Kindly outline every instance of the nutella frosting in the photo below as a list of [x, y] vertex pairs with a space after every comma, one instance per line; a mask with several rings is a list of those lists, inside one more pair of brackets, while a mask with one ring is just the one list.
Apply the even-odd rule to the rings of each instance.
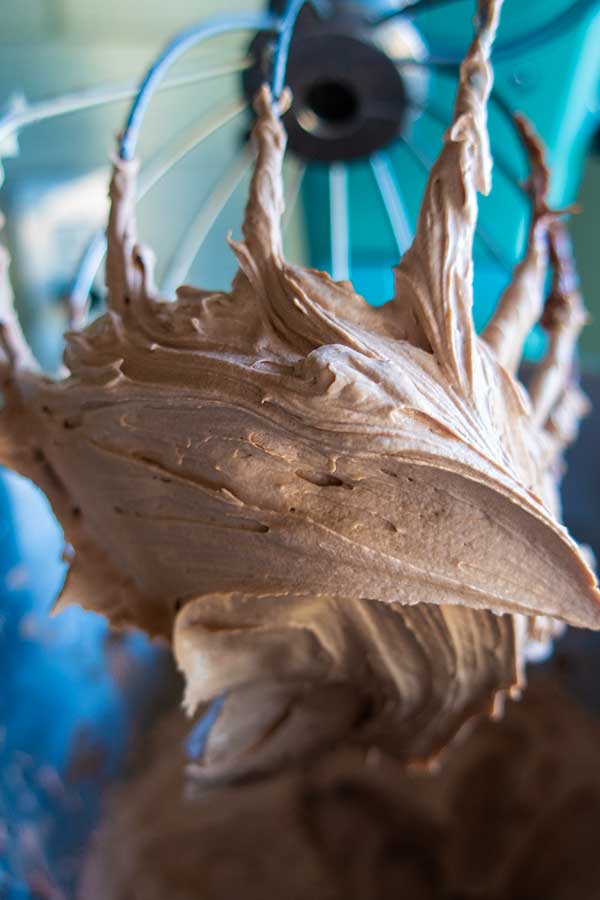
[[340, 746], [306, 765], [243, 785], [224, 785], [206, 791], [184, 777], [184, 736], [189, 725], [181, 715], [165, 719], [145, 747], [143, 768], [111, 799], [104, 822], [89, 853], [78, 897], [85, 900], [220, 900], [283, 897], [298, 900], [396, 900], [597, 900], [600, 875], [597, 835], [600, 824], [600, 726], [548, 677], [534, 680], [519, 703], [511, 704], [500, 722], [482, 720], [444, 756], [437, 771], [408, 771], [387, 755]]
[[[0, 356], [4, 385], [0, 458], [46, 491], [73, 550], [63, 598], [104, 612], [115, 625], [132, 625], [171, 639], [186, 680], [186, 707], [226, 696], [203, 761], [212, 773], [243, 771], [259, 745], [265, 768], [351, 733], [370, 743], [376, 739], [404, 759], [427, 757], [440, 748], [471, 714], [493, 708], [498, 696], [520, 684], [529, 635], [551, 637], [557, 621], [598, 629], [600, 602], [593, 573], [561, 522], [557, 488], [563, 449], [573, 437], [586, 404], [571, 375], [576, 336], [584, 320], [581, 301], [569, 273], [560, 228], [545, 202], [547, 174], [536, 137], [521, 125], [531, 155], [533, 212], [527, 250], [482, 337], [476, 335], [472, 321], [473, 240], [477, 217], [477, 192], [489, 192], [491, 163], [485, 120], [492, 77], [489, 60], [501, 2], [482, 2], [476, 35], [462, 65], [453, 119], [426, 186], [413, 244], [395, 270], [395, 296], [380, 308], [370, 308], [348, 282], [335, 283], [327, 274], [287, 263], [281, 249], [283, 126], [266, 86], [256, 96], [256, 160], [240, 243], [230, 242], [240, 266], [229, 293], [181, 287], [174, 303], [161, 301], [153, 282], [151, 254], [135, 242], [136, 162], [116, 161], [111, 187], [107, 266], [108, 311], [87, 328], [66, 336], [65, 377], [53, 382], [29, 365], [14, 319], [6, 314]], [[527, 391], [516, 375], [526, 333], [541, 318], [550, 333], [549, 349]], [[550, 241], [556, 280], [544, 310], [544, 284]]]

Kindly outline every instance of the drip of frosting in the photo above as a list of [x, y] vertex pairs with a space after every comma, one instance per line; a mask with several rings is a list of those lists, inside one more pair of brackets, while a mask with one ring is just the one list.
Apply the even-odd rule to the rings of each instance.
[[161, 301], [153, 284], [151, 254], [135, 243], [136, 162], [117, 161], [111, 186], [107, 266], [108, 312], [83, 331], [67, 335], [66, 377], [54, 382], [33, 372], [5, 328], [2, 460], [43, 487], [75, 550], [62, 599], [101, 610], [116, 625], [133, 625], [172, 639], [185, 678], [188, 709], [223, 693], [228, 698], [207, 745], [206, 771], [241, 773], [263, 753], [266, 767], [350, 733], [360, 741], [380, 740], [403, 758], [426, 757], [443, 745], [469, 715], [493, 708], [496, 696], [520, 684], [528, 633], [552, 635], [555, 620], [598, 629], [600, 606], [593, 573], [558, 518], [557, 475], [564, 447], [572, 438], [584, 406], [570, 373], [582, 307], [555, 251], [555, 284], [543, 317], [551, 346], [528, 392], [514, 375], [526, 333], [542, 312], [548, 229], [557, 248], [560, 233], [545, 205], [547, 178], [538, 140], [523, 126], [532, 161], [533, 218], [527, 251], [482, 338], [477, 337], [472, 320], [472, 254], [478, 191], [489, 191], [490, 165], [485, 109], [491, 85], [490, 52], [501, 2], [481, 2], [479, 27], [461, 68], [454, 115], [425, 191], [413, 244], [396, 269], [395, 297], [381, 308], [370, 308], [348, 282], [335, 283], [326, 274], [287, 263], [281, 250], [283, 128], [266, 87], [256, 96], [256, 163], [243, 225], [243, 241], [231, 244], [240, 264], [230, 293], [182, 287], [174, 304]]
[[[375, 744], [406, 760], [424, 759], [442, 748], [470, 712], [492, 711], [496, 694], [514, 686], [519, 679], [511, 618], [461, 607], [420, 604], [406, 607], [369, 600], [291, 597], [287, 595], [254, 597], [235, 594], [206, 596], [187, 605], [177, 620], [174, 639], [175, 652], [187, 679], [186, 704], [191, 713], [201, 703], [226, 693], [231, 697], [210, 733], [201, 765], [194, 767], [198, 778], [232, 777], [243, 774], [247, 765], [267, 771], [284, 764], [293, 746], [295, 754], [328, 746], [347, 734], [367, 746]], [[256, 760], [256, 732], [262, 734], [260, 757]]]

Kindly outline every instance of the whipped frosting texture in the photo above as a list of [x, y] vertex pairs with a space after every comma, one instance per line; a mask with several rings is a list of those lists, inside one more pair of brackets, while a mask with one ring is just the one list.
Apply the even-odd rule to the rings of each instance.
[[[66, 335], [65, 377], [55, 382], [37, 374], [19, 349], [18, 328], [5, 315], [0, 459], [43, 487], [74, 550], [62, 602], [75, 601], [101, 611], [116, 625], [133, 625], [171, 639], [186, 681], [187, 708], [224, 694], [229, 698], [206, 749], [210, 765], [241, 768], [259, 733], [268, 733], [263, 762], [267, 767], [342, 733], [383, 742], [402, 757], [426, 757], [443, 745], [465, 719], [520, 683], [529, 634], [553, 635], [556, 620], [598, 629], [600, 605], [593, 573], [561, 522], [557, 487], [564, 447], [574, 436], [586, 403], [572, 378], [573, 347], [585, 317], [579, 295], [555, 252], [555, 283], [544, 312], [544, 283], [549, 244], [560, 245], [562, 231], [545, 204], [544, 164], [536, 137], [522, 125], [531, 157], [533, 212], [527, 251], [483, 336], [476, 336], [472, 319], [473, 246], [478, 192], [489, 192], [491, 167], [485, 107], [491, 86], [490, 52], [501, 3], [482, 2], [479, 28], [463, 62], [453, 119], [427, 183], [413, 243], [395, 270], [395, 296], [380, 308], [370, 308], [348, 283], [285, 261], [281, 248], [283, 127], [265, 86], [256, 98], [256, 161], [240, 242], [231, 245], [240, 265], [230, 292], [211, 292], [183, 286], [174, 303], [162, 302], [154, 285], [152, 255], [135, 241], [136, 162], [116, 161], [112, 180], [107, 263], [108, 310], [83, 331]], [[528, 393], [516, 374], [525, 335], [543, 315], [551, 340]]]

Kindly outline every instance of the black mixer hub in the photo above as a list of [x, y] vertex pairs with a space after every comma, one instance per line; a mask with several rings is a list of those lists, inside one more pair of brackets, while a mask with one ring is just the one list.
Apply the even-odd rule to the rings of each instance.
[[[331, 162], [365, 157], [387, 145], [407, 129], [426, 92], [427, 82], [426, 69], [418, 64], [425, 55], [425, 48], [414, 26], [400, 15], [379, 25], [370, 19], [367, 11], [358, 4], [340, 2], [331, 4], [332, 14], [321, 19], [308, 4], [298, 17], [289, 49], [286, 83], [292, 90], [292, 105], [282, 118], [287, 130], [290, 150], [304, 159]], [[273, 61], [274, 43], [273, 34], [259, 33], [253, 40], [249, 51], [254, 63], [243, 75], [244, 92], [250, 101], [262, 83], [270, 79]]]

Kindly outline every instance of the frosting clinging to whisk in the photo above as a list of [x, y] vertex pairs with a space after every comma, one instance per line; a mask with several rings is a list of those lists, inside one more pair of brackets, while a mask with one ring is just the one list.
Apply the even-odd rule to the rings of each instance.
[[215, 770], [243, 767], [259, 729], [269, 733], [268, 765], [345, 733], [367, 741], [379, 740], [405, 758], [428, 756], [442, 746], [465, 719], [520, 683], [527, 626], [558, 620], [599, 628], [599, 599], [592, 572], [559, 520], [556, 489], [559, 460], [584, 408], [570, 373], [582, 307], [571, 298], [559, 316], [551, 299], [544, 316], [551, 344], [528, 393], [515, 375], [527, 330], [542, 313], [548, 234], [555, 247], [559, 227], [545, 205], [547, 177], [537, 138], [523, 129], [532, 162], [533, 217], [528, 249], [482, 338], [475, 333], [472, 318], [472, 255], [478, 192], [490, 190], [486, 105], [492, 81], [489, 57], [501, 3], [482, 3], [479, 27], [463, 63], [454, 116], [427, 184], [413, 244], [396, 269], [395, 298], [378, 309], [369, 307], [348, 282], [336, 283], [327, 274], [290, 264], [283, 257], [280, 230], [285, 133], [266, 86], [256, 98], [256, 161], [240, 242], [231, 244], [240, 264], [231, 291], [212, 293], [184, 286], [174, 304], [161, 301], [153, 284], [151, 255], [135, 242], [136, 163], [117, 161], [112, 181], [107, 260], [108, 311], [83, 331], [67, 335], [67, 377], [55, 383], [7, 364], [9, 402], [1, 415], [10, 438], [3, 458], [45, 489], [76, 552], [63, 597], [100, 609], [113, 621], [171, 637], [187, 682], [188, 707], [224, 693], [228, 698], [207, 750]]

